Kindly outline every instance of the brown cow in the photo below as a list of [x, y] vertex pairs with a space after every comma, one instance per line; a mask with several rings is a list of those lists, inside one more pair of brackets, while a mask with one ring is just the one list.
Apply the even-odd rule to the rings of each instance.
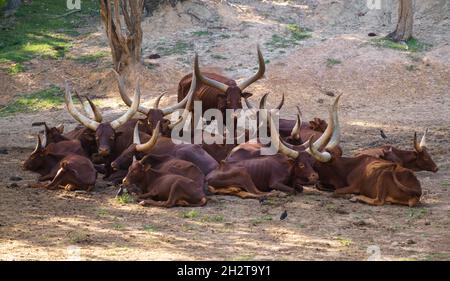
[[160, 156], [148, 155], [139, 161], [135, 160], [129, 168], [128, 173], [123, 181], [123, 186], [133, 194], [134, 193], [138, 195], [139, 204], [146, 206], [170, 207], [179, 206], [193, 207], [206, 205], [207, 201], [204, 191], [204, 176], [198, 167], [191, 163], [186, 161], [165, 156]]
[[319, 151], [319, 145], [313, 145], [314, 149], [310, 150], [315, 154], [316, 161], [313, 167], [319, 175], [320, 184], [325, 187], [334, 189], [336, 195], [347, 194], [358, 194], [357, 200], [373, 205], [382, 205], [386, 202], [411, 206], [415, 205], [420, 201], [421, 191], [420, 183], [412, 171], [392, 162], [366, 155], [362, 155], [355, 157], [342, 157], [339, 152], [335, 149], [339, 143], [340, 137], [339, 123], [337, 113], [330, 122], [334, 124], [335, 129], [324, 151]]
[[418, 134], [414, 133], [414, 140], [413, 144], [414, 150], [404, 150], [398, 149], [390, 145], [380, 146], [382, 147], [371, 148], [365, 149], [356, 154], [358, 155], [368, 155], [390, 161], [398, 164], [406, 168], [410, 169], [414, 171], [426, 171], [437, 172], [438, 168], [432, 159], [427, 150], [426, 139], [426, 135], [428, 130], [426, 130], [421, 140], [420, 144], [417, 143], [417, 135]]
[[[200, 82], [194, 96], [195, 96], [194, 100], [202, 101], [202, 108], [203, 112], [209, 109], [219, 109], [224, 115], [226, 109], [232, 109], [234, 110], [242, 108], [241, 98], [246, 97], [250, 97], [251, 93], [243, 93], [244, 89], [263, 77], [265, 70], [265, 65], [263, 56], [258, 45], [257, 49], [259, 64], [259, 68], [257, 73], [251, 77], [240, 83], [238, 83], [234, 80], [214, 73], [201, 73], [198, 64], [198, 58], [196, 54], [195, 58], [196, 62], [194, 72], [200, 78]], [[190, 86], [193, 74], [191, 73], [183, 77], [179, 83], [178, 92], [178, 101], [184, 100]]]
[[[261, 155], [262, 144], [256, 142], [252, 142], [239, 145], [232, 151], [225, 161], [222, 161], [220, 167], [207, 176], [207, 180], [210, 187], [210, 191], [217, 194], [232, 194], [244, 198], [257, 198], [265, 195], [272, 190], [277, 190], [290, 193], [296, 192], [294, 190], [302, 191], [305, 184], [314, 184], [318, 179], [317, 173], [313, 170], [312, 165], [314, 162], [313, 156], [318, 154], [311, 151], [314, 149], [312, 139], [308, 143], [309, 147], [301, 151], [296, 151], [288, 148], [281, 141], [273, 120], [270, 117], [270, 132], [272, 145], [278, 148], [279, 153], [272, 155]], [[329, 140], [329, 135], [333, 132], [333, 128], [328, 128], [326, 133], [328, 137], [321, 138], [321, 142]], [[326, 145], [320, 142], [320, 146]]]
[[[139, 85], [137, 85], [132, 106], [128, 110], [125, 114], [111, 122], [98, 122], [87, 117], [80, 113], [75, 107], [73, 103], [72, 98], [68, 84], [66, 83], [65, 101], [68, 110], [72, 117], [86, 127], [95, 132], [95, 137], [98, 148], [98, 154], [104, 157], [109, 155], [113, 147], [118, 144], [121, 146], [120, 136], [123, 133], [116, 130], [130, 120], [137, 111], [139, 105], [140, 93]], [[124, 141], [128, 141], [125, 136]], [[132, 126], [130, 130], [132, 132]], [[126, 147], [126, 144], [122, 146]]]
[[87, 156], [81, 146], [81, 143], [77, 140], [73, 140], [63, 141], [56, 143], [51, 143], [47, 145], [44, 137], [43, 141], [39, 135], [37, 137], [37, 144], [34, 151], [31, 154], [22, 164], [23, 169], [35, 172], [41, 175], [38, 180], [41, 181], [52, 180], [56, 174], [59, 168], [58, 165], [61, 160], [66, 156], [75, 154], [82, 156]]
[[86, 157], [74, 154], [70, 154], [62, 159], [58, 164], [59, 169], [57, 171], [52, 181], [43, 187], [47, 189], [55, 189], [60, 186], [64, 186], [64, 189], [68, 191], [83, 189], [89, 192], [94, 188], [97, 176], [97, 173], [95, 168], [91, 161]]
[[[138, 131], [137, 124], [134, 130], [133, 143], [118, 157], [110, 164], [115, 170], [126, 169], [131, 163], [133, 157], [141, 158], [150, 153], [156, 155], [169, 155], [192, 163], [199, 167], [202, 172], [206, 175], [217, 167], [218, 163], [205, 151], [204, 151], [200, 145], [190, 144], [176, 144], [169, 138], [159, 136], [159, 126], [157, 126], [151, 136], [150, 136]], [[144, 136], [148, 141], [142, 144], [141, 143], [141, 136]]]

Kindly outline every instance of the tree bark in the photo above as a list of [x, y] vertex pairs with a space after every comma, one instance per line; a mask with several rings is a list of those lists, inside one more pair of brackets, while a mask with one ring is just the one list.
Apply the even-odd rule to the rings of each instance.
[[399, 0], [398, 15], [398, 20], [397, 25], [395, 31], [389, 34], [388, 37], [395, 41], [407, 41], [412, 38], [413, 28], [414, 9], [413, 8], [413, 0]]
[[[141, 62], [142, 32], [141, 24], [144, 0], [135, 0], [131, 1], [125, 0], [100, 0], [101, 10], [101, 18], [108, 38], [111, 51], [114, 68], [119, 74], [128, 74], [130, 68], [140, 64]], [[121, 11], [123, 17], [119, 16]], [[121, 23], [124, 22], [125, 26]]]

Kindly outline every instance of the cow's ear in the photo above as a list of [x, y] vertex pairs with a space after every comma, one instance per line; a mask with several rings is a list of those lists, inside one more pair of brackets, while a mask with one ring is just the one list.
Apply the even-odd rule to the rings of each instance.
[[244, 92], [240, 95], [244, 98], [248, 98], [252, 96], [253, 94], [248, 92]]

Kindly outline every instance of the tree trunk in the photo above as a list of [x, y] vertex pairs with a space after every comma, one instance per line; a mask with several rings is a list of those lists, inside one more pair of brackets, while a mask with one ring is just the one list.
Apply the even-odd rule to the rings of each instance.
[[407, 41], [412, 38], [414, 13], [413, 6], [413, 0], [399, 0], [398, 15], [398, 20], [396, 30], [388, 35], [392, 40], [397, 41]]
[[[141, 63], [141, 57], [142, 35], [141, 23], [144, 0], [135, 0], [131, 1], [125, 0], [100, 0], [101, 16], [102, 21], [105, 28], [111, 50], [114, 68], [118, 73], [128, 75], [130, 67], [133, 67]], [[122, 20], [125, 24], [125, 29], [122, 24]], [[121, 11], [123, 18], [119, 15]]]

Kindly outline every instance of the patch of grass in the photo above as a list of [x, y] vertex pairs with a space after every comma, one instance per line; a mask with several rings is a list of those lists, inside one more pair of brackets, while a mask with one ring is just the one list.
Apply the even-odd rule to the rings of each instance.
[[424, 260], [427, 261], [444, 260], [448, 260], [450, 257], [450, 255], [447, 253], [433, 253], [426, 256], [425, 256]]
[[118, 223], [114, 223], [113, 225], [113, 229], [117, 230], [119, 231], [124, 229], [125, 228], [124, 225]]
[[224, 221], [224, 217], [221, 215], [213, 215], [211, 216], [208, 215], [204, 216], [201, 220], [204, 222], [222, 222]]
[[56, 59], [63, 57], [71, 45], [70, 41], [73, 36], [78, 34], [76, 28], [90, 24], [87, 18], [93, 16], [93, 12], [98, 15], [99, 6], [98, 1], [92, 0], [83, 0], [81, 11], [64, 17], [60, 16], [67, 12], [66, 1], [41, 0], [21, 5], [15, 14], [13, 20], [4, 18], [0, 19], [0, 26], [4, 28], [0, 34], [0, 63], [19, 63], [27, 61], [35, 57], [40, 57]]
[[101, 208], [97, 210], [97, 216], [103, 218], [108, 217], [110, 215], [107, 209]]
[[371, 40], [372, 43], [377, 46], [387, 48], [412, 52], [417, 52], [424, 51], [430, 48], [432, 45], [427, 43], [418, 41], [416, 38], [412, 38], [404, 43], [396, 42], [388, 38], [384, 37], [385, 38], [376, 38]]
[[103, 58], [107, 57], [111, 54], [109, 52], [103, 51], [99, 51], [91, 54], [82, 55], [77, 57], [72, 57], [70, 58], [78, 63], [80, 63], [84, 64], [89, 63], [96, 62]]
[[406, 70], [411, 71], [413, 71], [417, 69], [418, 68], [414, 65], [408, 65], [404, 68], [406, 68]]
[[53, 86], [45, 90], [40, 91], [27, 95], [21, 96], [15, 99], [4, 107], [0, 109], [0, 117], [8, 116], [8, 115], [20, 112], [33, 112], [45, 110], [60, 106], [64, 101], [62, 94], [59, 88], [55, 86]]
[[415, 258], [405, 257], [407, 258], [400, 258], [399, 261], [417, 261], [417, 259]]
[[345, 247], [349, 247], [352, 243], [352, 240], [347, 238], [342, 237], [338, 237], [336, 238], [341, 245]]
[[302, 28], [296, 24], [289, 24], [286, 26], [287, 34], [273, 34], [270, 41], [264, 44], [269, 48], [269, 51], [273, 51], [276, 49], [283, 49], [291, 47], [298, 45], [298, 42], [311, 37], [309, 30]]
[[127, 192], [123, 192], [122, 194], [116, 197], [117, 202], [121, 204], [125, 204], [132, 203], [134, 200], [132, 196]]
[[190, 210], [192, 211], [186, 211], [182, 213], [182, 217], [184, 218], [188, 218], [191, 219], [199, 217], [200, 214], [199, 211], [195, 210]]
[[215, 59], [224, 60], [228, 59], [227, 58], [219, 54], [212, 54], [211, 57]]
[[327, 58], [326, 63], [327, 67], [334, 67], [332, 66], [340, 64], [343, 62], [337, 59], [331, 58]]
[[428, 210], [424, 208], [409, 208], [408, 213], [408, 217], [411, 219], [420, 219], [427, 215], [428, 214]]
[[159, 43], [156, 47], [156, 49], [160, 55], [164, 56], [175, 55], [181, 55], [185, 54], [193, 47], [192, 43], [189, 43], [184, 41], [178, 40], [180, 41], [177, 41], [173, 44], [168, 45], [164, 43]]
[[157, 230], [155, 226], [147, 224], [148, 225], [144, 225], [143, 228], [146, 232], [155, 232]]
[[441, 183], [441, 187], [444, 188], [449, 188], [450, 186], [450, 181], [446, 180], [442, 182]]
[[261, 224], [268, 221], [272, 221], [273, 220], [272, 216], [268, 215], [263, 215], [265, 216], [261, 216], [257, 218], [251, 220], [252, 225], [256, 226], [257, 225]]
[[25, 70], [24, 66], [20, 63], [12, 63], [8, 68], [8, 73], [12, 75], [20, 73], [25, 71]]
[[192, 35], [200, 37], [203, 36], [207, 36], [211, 34], [209, 31], [196, 31], [192, 32]]

